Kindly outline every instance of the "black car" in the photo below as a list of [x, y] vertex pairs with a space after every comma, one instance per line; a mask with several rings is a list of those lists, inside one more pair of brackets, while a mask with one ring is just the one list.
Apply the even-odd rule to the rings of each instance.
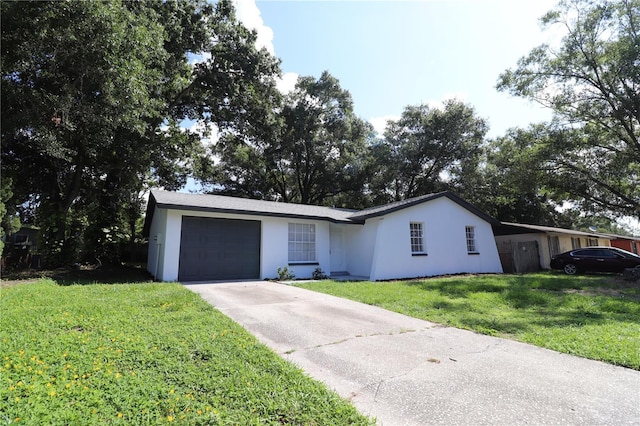
[[622, 272], [627, 268], [640, 267], [640, 256], [621, 249], [610, 247], [587, 247], [573, 250], [553, 256], [550, 263], [551, 268], [563, 270], [567, 274], [572, 275], [578, 272]]

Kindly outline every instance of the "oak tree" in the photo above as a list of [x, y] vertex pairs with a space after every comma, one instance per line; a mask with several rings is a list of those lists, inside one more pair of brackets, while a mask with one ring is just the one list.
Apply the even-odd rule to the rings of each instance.
[[538, 102], [554, 111], [554, 137], [548, 141], [549, 154], [546, 167], [552, 171], [550, 184], [587, 211], [595, 212], [599, 211], [638, 217], [640, 209], [640, 0], [564, 0], [540, 20], [545, 27], [559, 29], [564, 35], [558, 46], [544, 45], [538, 47], [519, 60], [517, 68], [502, 73], [497, 88]]

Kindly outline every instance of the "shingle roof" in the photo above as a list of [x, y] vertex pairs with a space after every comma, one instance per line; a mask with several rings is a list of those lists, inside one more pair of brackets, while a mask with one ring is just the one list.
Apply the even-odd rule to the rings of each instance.
[[152, 190], [149, 199], [143, 234], [148, 235], [152, 217], [156, 207], [194, 211], [202, 211], [267, 216], [308, 219], [323, 220], [334, 223], [363, 224], [366, 219], [387, 214], [441, 197], [446, 197], [490, 223], [495, 223], [496, 221], [478, 209], [448, 191], [444, 192], [417, 197], [359, 211], [327, 207], [250, 199], [216, 195], [181, 193], [157, 190]]
[[187, 210], [206, 211], [273, 216], [292, 217], [327, 220], [338, 223], [342, 222], [353, 223], [348, 217], [356, 211], [350, 210], [318, 206], [289, 203], [259, 200], [217, 195], [181, 193], [155, 190], [150, 193], [156, 206], [167, 208], [173, 208]]
[[506, 222], [501, 222], [502, 225], [508, 227], [504, 230], [508, 233], [504, 234], [506, 235], [515, 233], [512, 231], [524, 230], [531, 232], [555, 233], [576, 235], [581, 236], [611, 239], [611, 236], [605, 234], [595, 233], [590, 233], [581, 231], [577, 231], [568, 229], [551, 227], [535, 225], [514, 223]]
[[640, 241], [640, 236], [629, 236], [614, 234], [603, 233], [597, 235], [603, 235], [607, 237], [609, 237], [615, 240], [615, 239], [630, 240]]

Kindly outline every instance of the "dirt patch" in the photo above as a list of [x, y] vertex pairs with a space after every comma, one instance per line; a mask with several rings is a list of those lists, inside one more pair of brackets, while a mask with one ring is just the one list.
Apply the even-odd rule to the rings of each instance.
[[1, 280], [0, 281], [0, 289], [10, 287], [21, 284], [29, 284], [34, 283], [38, 281], [37, 279], [17, 280], [7, 280], [3, 279]]

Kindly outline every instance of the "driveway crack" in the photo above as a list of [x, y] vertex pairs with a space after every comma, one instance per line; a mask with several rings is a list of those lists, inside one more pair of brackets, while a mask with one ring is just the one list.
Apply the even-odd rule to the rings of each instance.
[[299, 350], [305, 350], [316, 349], [324, 347], [336, 345], [353, 340], [365, 337], [386, 336], [401, 334], [414, 333], [429, 329], [435, 327], [426, 327], [419, 330], [411, 329], [406, 329], [402, 328], [399, 330], [395, 330], [388, 332], [383, 332], [367, 334], [358, 334], [353, 336], [330, 342], [301, 348], [292, 348], [282, 353], [287, 355]]

